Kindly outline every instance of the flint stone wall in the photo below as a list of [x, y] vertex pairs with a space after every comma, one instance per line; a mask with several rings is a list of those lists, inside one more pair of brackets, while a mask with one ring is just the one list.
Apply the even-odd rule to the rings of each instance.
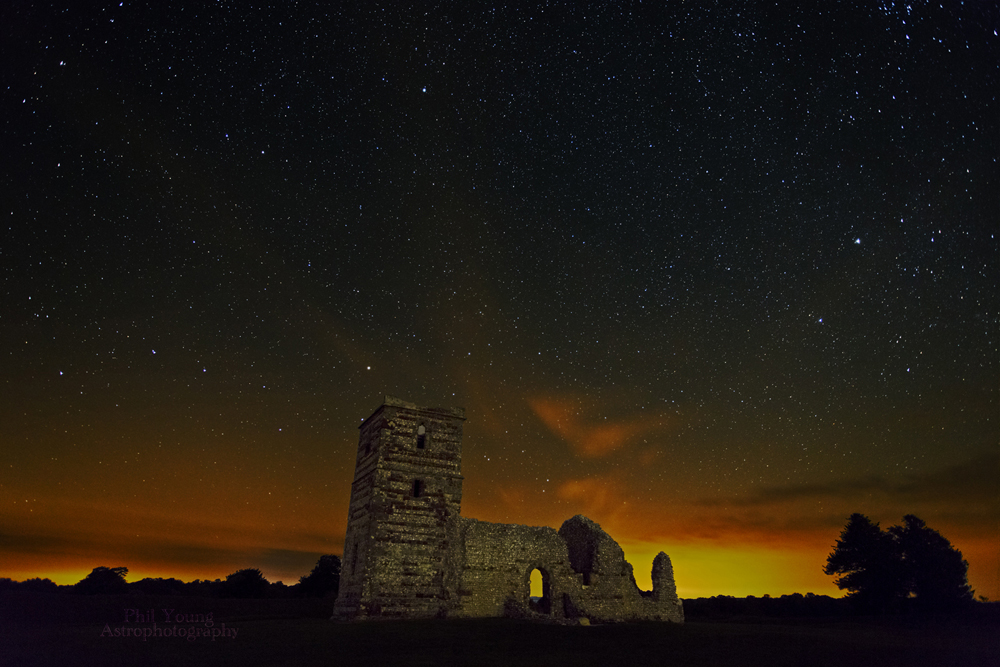
[[529, 606], [530, 572], [537, 568], [549, 585], [550, 614], [555, 618], [564, 618], [563, 608], [554, 602], [563, 599], [564, 594], [569, 593], [574, 577], [569, 561], [566, 544], [555, 530], [549, 527], [532, 527], [514, 524], [496, 524], [463, 517], [459, 521], [460, 531], [462, 583], [459, 591], [460, 603], [456, 615], [471, 617], [488, 617], [514, 614], [527, 615], [533, 611]]
[[[669, 557], [662, 551], [653, 562], [653, 592], [640, 591], [635, 581], [632, 566], [625, 560], [623, 550], [599, 525], [580, 514], [566, 521], [558, 532], [548, 527], [532, 527], [514, 524], [495, 524], [468, 518], [459, 518], [457, 564], [462, 573], [458, 604], [452, 615], [470, 617], [513, 616], [534, 617], [547, 616], [555, 620], [587, 619], [596, 622], [616, 622], [634, 620], [655, 620], [683, 622], [683, 608], [677, 596]], [[529, 601], [530, 574], [535, 568], [543, 574], [544, 596], [538, 605]]]
[[[460, 516], [463, 478], [460, 471], [463, 410], [454, 408], [425, 408], [387, 396], [384, 405], [362, 424], [348, 522], [339, 595], [334, 608], [335, 619], [516, 616], [570, 622], [585, 619], [596, 622], [640, 620], [684, 621], [683, 610], [677, 595], [670, 558], [662, 551], [653, 562], [653, 591], [640, 591], [621, 547], [596, 523], [578, 514], [559, 528], [490, 523]], [[544, 594], [540, 601], [530, 600], [530, 573], [536, 568], [542, 573]]]
[[566, 541], [572, 569], [579, 578], [579, 587], [567, 601], [567, 616], [584, 617], [597, 622], [611, 622], [637, 620], [655, 620], [683, 622], [683, 609], [675, 588], [672, 567], [669, 557], [661, 551], [653, 561], [653, 591], [641, 591], [636, 583], [632, 566], [625, 560], [622, 548], [595, 522], [579, 514], [563, 523], [558, 534]]
[[[449, 577], [449, 561], [455, 552], [450, 518], [459, 516], [463, 480], [460, 471], [463, 411], [459, 409], [423, 408], [388, 396], [385, 402], [361, 427], [345, 544], [340, 591], [335, 606], [335, 616], [350, 618], [379, 617], [424, 617], [447, 614], [449, 591], [457, 586], [454, 576]], [[416, 445], [420, 425], [426, 430], [420, 449]], [[414, 484], [420, 482], [419, 496]]]

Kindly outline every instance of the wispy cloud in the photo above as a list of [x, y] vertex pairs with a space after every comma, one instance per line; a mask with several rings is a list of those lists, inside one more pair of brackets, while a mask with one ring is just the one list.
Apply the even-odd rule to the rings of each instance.
[[758, 507], [794, 504], [812, 501], [848, 501], [868, 497], [889, 497], [912, 503], [930, 502], [957, 505], [971, 505], [986, 508], [996, 504], [1000, 487], [1000, 454], [986, 453], [959, 464], [920, 474], [912, 474], [901, 479], [893, 480], [876, 474], [847, 480], [764, 487], [747, 495], [724, 498], [703, 499], [696, 503], [703, 506]]
[[627, 496], [622, 484], [615, 474], [604, 475], [568, 480], [560, 484], [556, 492], [558, 498], [569, 503], [577, 508], [577, 513], [582, 513], [588, 516], [599, 516], [612, 515], [619, 510]]
[[611, 420], [606, 419], [598, 421], [583, 416], [589, 410], [578, 401], [559, 398], [531, 398], [529, 404], [534, 412], [549, 430], [566, 441], [580, 458], [599, 458], [604, 457], [620, 449], [635, 437], [655, 431], [665, 427], [666, 419], [663, 415], [641, 415]]

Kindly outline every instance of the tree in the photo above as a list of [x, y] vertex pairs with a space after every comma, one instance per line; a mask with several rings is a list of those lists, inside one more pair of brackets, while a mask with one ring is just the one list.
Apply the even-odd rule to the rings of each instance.
[[834, 581], [840, 590], [849, 590], [848, 598], [862, 611], [883, 613], [890, 610], [906, 595], [901, 571], [899, 554], [892, 536], [880, 529], [877, 523], [873, 523], [864, 515], [856, 513], [851, 515], [833, 551], [828, 557], [824, 572], [829, 575], [843, 575]]
[[824, 572], [829, 575], [843, 575], [834, 582], [838, 587], [849, 591], [848, 598], [860, 608], [872, 612], [885, 612], [897, 607], [902, 600], [912, 598], [917, 606], [926, 610], [951, 608], [972, 601], [973, 593], [967, 582], [968, 564], [950, 542], [937, 532], [927, 527], [924, 521], [913, 515], [907, 515], [902, 526], [894, 526], [884, 531], [862, 514], [851, 515], [834, 550], [828, 557]]
[[26, 580], [20, 584], [20, 589], [25, 591], [38, 592], [54, 593], [58, 592], [58, 585], [54, 582], [47, 578], [32, 578]]
[[183, 581], [173, 578], [166, 579], [162, 578], [150, 578], [148, 577], [130, 584], [130, 589], [148, 595], [182, 595], [185, 585]]
[[129, 588], [125, 578], [128, 572], [128, 567], [120, 567], [110, 568], [101, 566], [93, 569], [91, 573], [75, 585], [76, 592], [86, 594], [117, 594], [126, 593]]
[[946, 538], [936, 531], [927, 527], [924, 521], [913, 515], [906, 515], [902, 526], [894, 526], [888, 530], [896, 542], [901, 556], [901, 569], [904, 585], [915, 598], [918, 605], [926, 609], [951, 608], [973, 601], [973, 592], [967, 581], [968, 564]]
[[281, 581], [276, 581], [269, 584], [267, 595], [268, 598], [279, 599], [286, 599], [294, 596], [297, 588], [288, 586]]
[[223, 585], [223, 593], [225, 597], [244, 598], [264, 598], [268, 589], [269, 583], [258, 568], [246, 568], [228, 575]]
[[335, 555], [322, 555], [309, 575], [301, 577], [299, 583], [299, 590], [304, 597], [323, 597], [330, 593], [335, 598], [339, 589], [339, 581], [341, 570], [341, 559]]
[[224, 585], [227, 583], [219, 579], [213, 580], [203, 580], [197, 579], [184, 585], [182, 591], [182, 595], [193, 597], [225, 597]]

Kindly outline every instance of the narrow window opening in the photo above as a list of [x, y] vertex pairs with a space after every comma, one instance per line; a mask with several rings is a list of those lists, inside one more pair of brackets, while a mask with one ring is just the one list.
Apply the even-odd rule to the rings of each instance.
[[527, 606], [531, 611], [542, 614], [550, 614], [552, 597], [551, 588], [551, 584], [548, 572], [539, 568], [533, 568], [528, 575], [528, 595]]
[[425, 490], [425, 486], [424, 481], [419, 479], [415, 479], [413, 483], [413, 497], [418, 498], [423, 495]]
[[353, 554], [352, 559], [351, 570], [352, 574], [355, 574], [357, 569], [358, 549], [358, 543], [353, 544]]
[[536, 568], [531, 571], [529, 578], [530, 597], [535, 600], [540, 600], [543, 596], [543, 580], [541, 572]]
[[591, 584], [591, 572], [587, 571], [586, 570], [583, 574], [583, 585], [586, 586], [590, 586]]
[[417, 439], [416, 443], [417, 449], [424, 449], [426, 445], [426, 430], [424, 425], [419, 425], [417, 432]]

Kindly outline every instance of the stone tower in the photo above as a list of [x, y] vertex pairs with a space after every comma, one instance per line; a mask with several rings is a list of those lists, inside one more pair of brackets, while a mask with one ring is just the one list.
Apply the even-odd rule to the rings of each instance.
[[343, 556], [339, 594], [333, 611], [336, 618], [411, 617], [444, 616], [458, 605], [457, 591], [461, 576], [459, 563], [452, 562], [458, 545], [460, 504], [462, 499], [461, 448], [464, 408], [425, 408], [386, 395], [384, 402], [361, 426]]

